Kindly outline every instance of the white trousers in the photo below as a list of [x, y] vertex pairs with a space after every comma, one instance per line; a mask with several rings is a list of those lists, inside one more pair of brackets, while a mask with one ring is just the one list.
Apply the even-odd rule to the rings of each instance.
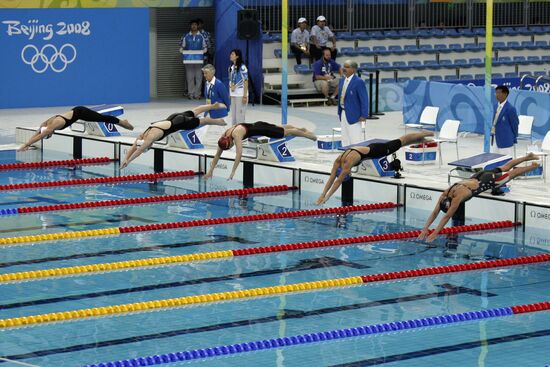
[[242, 96], [235, 96], [231, 97], [231, 108], [230, 106], [231, 114], [231, 124], [234, 125], [246, 122], [245, 117], [246, 110], [247, 104], [245, 104], [244, 105]]
[[505, 148], [498, 148], [496, 144], [496, 143], [492, 145], [491, 146], [491, 153], [495, 153], [504, 155], [508, 155], [512, 157], [514, 157], [514, 148], [513, 146]]
[[363, 141], [362, 126], [361, 121], [350, 125], [347, 120], [345, 115], [345, 111], [342, 111], [341, 118], [341, 122], [342, 146], [347, 146], [359, 143]]

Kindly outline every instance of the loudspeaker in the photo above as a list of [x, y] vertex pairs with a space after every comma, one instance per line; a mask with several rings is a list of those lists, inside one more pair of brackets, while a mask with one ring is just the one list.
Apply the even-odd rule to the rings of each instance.
[[258, 39], [260, 36], [260, 24], [259, 24], [257, 11], [253, 9], [248, 9], [244, 10], [239, 10], [237, 14], [237, 36], [239, 39], [248, 40]]

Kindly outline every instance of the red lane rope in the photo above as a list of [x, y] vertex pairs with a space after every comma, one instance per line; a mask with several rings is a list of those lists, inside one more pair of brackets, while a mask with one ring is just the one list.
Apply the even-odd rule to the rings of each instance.
[[163, 223], [123, 227], [119, 227], [120, 233], [126, 233], [180, 228], [201, 226], [223, 224], [243, 222], [268, 220], [300, 217], [321, 215], [338, 214], [344, 214], [354, 212], [382, 209], [396, 208], [398, 204], [387, 202], [385, 203], [369, 204], [363, 205], [307, 210], [292, 211], [288, 212], [251, 215], [232, 217], [196, 220], [181, 222]]
[[64, 186], [81, 185], [101, 184], [106, 183], [111, 184], [134, 181], [156, 181], [157, 179], [168, 178], [187, 177], [196, 175], [197, 173], [193, 171], [178, 171], [174, 172], [166, 172], [125, 176], [107, 177], [69, 180], [40, 182], [15, 184], [0, 185], [0, 191], [24, 189], [28, 189], [54, 187]]
[[44, 206], [26, 207], [17, 208], [17, 213], [28, 213], [52, 211], [64, 210], [113, 206], [129, 205], [164, 202], [168, 201], [191, 200], [209, 198], [232, 196], [243, 196], [251, 194], [283, 192], [296, 189], [295, 187], [290, 187], [286, 185], [280, 185], [276, 186], [272, 186], [218, 191], [185, 194], [156, 196], [150, 197], [134, 198], [115, 200], [111, 200], [92, 202], [85, 202]]
[[114, 160], [107, 157], [97, 157], [95, 158], [88, 158], [69, 160], [62, 160], [50, 161], [38, 162], [16, 163], [4, 164], [0, 164], [0, 170], [23, 169], [36, 169], [49, 167], [68, 166], [90, 165], [106, 163], [109, 163]]
[[[232, 250], [233, 256], [244, 256], [265, 253], [291, 251], [315, 248], [348, 245], [352, 244], [411, 238], [416, 238], [421, 233], [420, 229], [415, 231], [401, 232], [345, 238], [313, 241], [299, 243], [276, 245], [242, 249]], [[465, 225], [445, 228], [439, 233], [442, 235], [446, 234], [477, 231], [484, 230], [510, 228], [520, 224], [509, 221], [500, 221], [487, 223], [470, 225]]]

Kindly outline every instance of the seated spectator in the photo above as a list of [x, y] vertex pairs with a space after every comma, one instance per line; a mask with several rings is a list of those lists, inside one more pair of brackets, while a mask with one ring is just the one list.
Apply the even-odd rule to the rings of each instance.
[[334, 74], [337, 73], [341, 76], [343, 72], [341, 66], [332, 59], [330, 50], [328, 48], [323, 50], [322, 59], [321, 59], [312, 64], [313, 72], [313, 79], [315, 88], [327, 98], [327, 105], [337, 105], [337, 99], [339, 80], [339, 78]]
[[[310, 52], [312, 56], [315, 60], [319, 60], [322, 56], [322, 51], [326, 49], [330, 50], [332, 59], [335, 60], [337, 56], [336, 39], [334, 33], [326, 25], [326, 18], [322, 15], [317, 18], [317, 24], [311, 28], [311, 33], [310, 48]], [[328, 48], [327, 44], [329, 40], [332, 42], [332, 47]]]
[[307, 28], [307, 22], [306, 18], [298, 18], [298, 28], [294, 29], [291, 35], [291, 49], [295, 56], [297, 64], [300, 65], [302, 60], [301, 61], [302, 55], [308, 56], [309, 58], [310, 54], [309, 44], [310, 34]]

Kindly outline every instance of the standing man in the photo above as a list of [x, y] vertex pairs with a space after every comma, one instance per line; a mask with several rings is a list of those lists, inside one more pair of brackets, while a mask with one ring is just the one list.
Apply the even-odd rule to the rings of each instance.
[[[336, 59], [337, 55], [336, 44], [336, 40], [335, 36], [331, 30], [326, 26], [326, 18], [322, 15], [317, 18], [317, 24], [312, 27], [311, 31], [310, 50], [311, 54], [315, 60], [319, 60], [322, 56], [322, 51], [326, 49], [330, 50], [332, 59]], [[327, 42], [330, 40], [332, 43], [332, 47], [327, 47]]]
[[185, 66], [188, 95], [188, 99], [200, 99], [202, 80], [201, 66], [203, 65], [204, 55], [207, 49], [206, 41], [203, 35], [198, 30], [198, 21], [194, 19], [191, 23], [191, 31], [181, 38], [180, 52], [183, 56], [183, 62]]
[[368, 108], [369, 106], [368, 95], [364, 81], [355, 74], [358, 66], [356, 62], [350, 60], [346, 60], [343, 67], [343, 71], [345, 78], [341, 78], [339, 85], [338, 104], [338, 114], [341, 122], [342, 146], [348, 146], [362, 142], [361, 125], [366, 119], [369, 113]]
[[291, 49], [295, 56], [297, 64], [300, 65], [302, 56], [303, 55], [310, 57], [310, 53], [309, 45], [310, 35], [307, 29], [307, 22], [306, 18], [302, 17], [298, 19], [298, 28], [294, 29], [291, 35]]
[[491, 131], [491, 151], [494, 153], [509, 155], [513, 157], [514, 153], [513, 147], [517, 142], [519, 120], [516, 109], [511, 104], [506, 101], [509, 94], [509, 89], [505, 86], [501, 85], [496, 87], [496, 97], [498, 104], [495, 108], [495, 113], [493, 117], [493, 121]]
[[218, 103], [222, 103], [227, 107], [206, 112], [205, 111], [205, 116], [209, 116], [213, 119], [225, 119], [228, 115], [228, 111], [230, 104], [230, 100], [228, 91], [225, 85], [215, 77], [215, 66], [208, 64], [202, 68], [202, 72], [206, 80], [205, 87], [206, 104], [209, 105]]
[[331, 55], [330, 50], [326, 49], [323, 52], [323, 58], [312, 64], [313, 74], [313, 79], [314, 85], [317, 91], [322, 93], [327, 99], [327, 105], [336, 105], [337, 101], [336, 99], [338, 91], [338, 78], [333, 74], [337, 72], [341, 77], [343, 73], [341, 66], [331, 59]]
[[204, 55], [204, 57], [205, 63], [210, 64], [212, 63], [214, 55], [214, 48], [213, 41], [211, 33], [205, 30], [204, 27], [204, 23], [202, 19], [198, 18], [197, 20], [199, 33], [204, 37], [206, 44], [206, 51]]

